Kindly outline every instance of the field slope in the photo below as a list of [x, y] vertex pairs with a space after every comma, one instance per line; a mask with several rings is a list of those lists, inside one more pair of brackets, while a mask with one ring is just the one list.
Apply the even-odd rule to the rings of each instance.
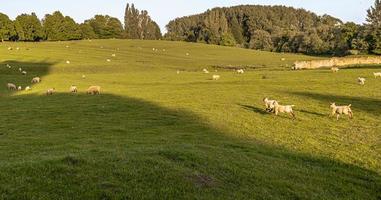
[[[158, 41], [95, 40], [91, 41], [31, 43], [0, 43], [0, 146], [0, 199], [370, 199], [381, 199], [381, 79], [372, 78], [372, 72], [381, 71], [381, 66], [353, 67], [344, 69], [334, 75], [329, 70], [289, 71], [290, 67], [295, 60], [318, 59], [299, 55], [273, 53], [189, 43]], [[264, 112], [262, 100], [266, 96], [277, 99], [283, 104], [295, 104], [297, 119], [293, 120], [287, 115], [275, 116]], [[355, 116], [352, 121], [343, 116], [339, 121], [329, 117], [329, 102], [340, 104], [352, 104]], [[31, 91], [10, 92], [5, 87], [8, 82], [32, 87]], [[89, 85], [101, 85], [103, 95], [89, 96], [84, 93]], [[356, 85], [358, 75], [368, 79], [365, 86]], [[68, 94], [70, 85], [78, 85], [79, 94]], [[58, 92], [51, 97], [43, 94], [49, 88], [55, 88]], [[42, 77], [42, 83], [31, 85], [30, 80], [36, 76]], [[244, 75], [235, 74], [233, 69], [242, 67], [247, 69]], [[213, 73], [222, 76], [219, 81], [211, 81]], [[26, 76], [21, 75], [19, 67], [28, 72]], [[201, 72], [205, 68], [212, 72], [206, 75]]]

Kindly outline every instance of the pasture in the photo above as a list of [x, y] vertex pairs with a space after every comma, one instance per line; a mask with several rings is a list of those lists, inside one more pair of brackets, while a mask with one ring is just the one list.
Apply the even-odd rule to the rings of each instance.
[[[110, 40], [27, 43], [0, 43], [0, 199], [370, 199], [381, 199], [381, 79], [374, 79], [373, 72], [381, 71], [381, 66], [348, 67], [333, 74], [329, 69], [290, 71], [292, 63], [297, 60], [320, 59], [296, 54], [282, 54], [208, 45], [159, 41]], [[282, 104], [295, 104], [296, 120], [284, 114], [277, 116], [264, 111], [263, 97], [277, 99]], [[355, 119], [329, 117], [331, 101], [341, 105], [352, 104]], [[90, 85], [101, 85], [103, 94], [94, 96], [84, 94]], [[6, 84], [10, 82], [22, 87], [31, 86], [31, 91], [7, 91]], [[79, 94], [69, 94], [70, 85], [78, 86]], [[41, 76], [42, 82], [35, 85], [30, 82], [34, 76]], [[365, 86], [357, 85], [357, 79], [361, 76], [367, 79]], [[45, 92], [50, 88], [55, 88], [58, 93], [46, 97]], [[235, 74], [234, 68], [245, 68], [245, 74]], [[221, 75], [220, 79], [214, 82], [211, 75]], [[25, 70], [28, 75], [21, 75], [18, 68]], [[211, 74], [203, 74], [204, 67], [209, 70]]]

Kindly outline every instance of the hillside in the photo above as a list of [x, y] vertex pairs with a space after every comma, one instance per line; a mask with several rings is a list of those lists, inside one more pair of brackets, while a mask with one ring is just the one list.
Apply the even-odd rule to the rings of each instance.
[[[343, 68], [339, 73], [334, 74], [325, 69], [300, 71], [290, 71], [293, 61], [319, 59], [295, 54], [275, 53], [192, 43], [159, 41], [121, 40], [93, 40], [91, 41], [24, 43], [0, 43], [0, 87], [0, 154], [0, 199], [278, 199], [379, 199], [381, 191], [381, 162], [379, 110], [381, 102], [381, 81], [373, 77], [372, 72], [381, 71], [381, 66], [374, 66]], [[275, 116], [265, 112], [262, 100], [265, 96], [277, 99], [283, 104], [294, 104], [297, 119], [293, 120], [288, 115]], [[346, 105], [351, 103], [356, 117], [352, 121], [344, 116], [338, 121], [330, 116], [329, 102]], [[11, 92], [5, 87], [8, 82], [32, 87], [31, 91]], [[101, 85], [102, 95], [90, 96], [84, 93], [90, 85]], [[356, 81], [359, 75], [368, 79], [365, 86], [359, 86]], [[79, 94], [68, 94], [70, 85], [78, 85]], [[55, 88], [58, 92], [50, 97], [43, 94], [49, 88]], [[30, 80], [36, 76], [42, 77], [42, 83], [31, 85]], [[245, 74], [239, 75], [234, 72], [234, 68], [245, 68]], [[210, 80], [215, 73], [222, 78], [217, 81]], [[28, 72], [26, 76], [20, 75], [18, 67]], [[210, 74], [201, 73], [204, 68], [210, 70]]]

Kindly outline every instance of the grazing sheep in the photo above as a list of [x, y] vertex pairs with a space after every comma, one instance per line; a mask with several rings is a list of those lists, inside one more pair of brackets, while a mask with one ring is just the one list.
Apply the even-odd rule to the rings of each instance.
[[205, 74], [209, 74], [209, 71], [207, 69], [203, 69], [203, 71]]
[[19, 48], [18, 46], [16, 49], [17, 51], [21, 49]]
[[180, 72], [181, 71], [177, 70], [177, 74], [180, 74]]
[[82, 75], [82, 78], [85, 79], [86, 77], [86, 75]]
[[13, 48], [12, 47], [8, 47], [8, 50], [13, 50]]
[[377, 72], [373, 73], [375, 78], [380, 77], [381, 79], [381, 72]]
[[27, 91], [31, 90], [31, 87], [29, 86], [28, 85], [25, 89], [25, 91]]
[[240, 69], [236, 71], [238, 74], [244, 74], [244, 70], [242, 69]]
[[70, 87], [70, 92], [73, 93], [77, 93], [78, 91], [77, 86], [73, 85]]
[[71, 63], [68, 59], [66, 62], [66, 64], [70, 64]]
[[46, 95], [53, 95], [55, 92], [55, 88], [50, 88], [52, 89], [48, 89], [46, 92]]
[[364, 78], [359, 77], [358, 79], [358, 83], [361, 85], [365, 85], [365, 83], [366, 79]]
[[275, 100], [271, 100], [267, 98], [264, 98], [263, 101], [265, 104], [265, 110], [269, 112], [273, 112], [274, 110], [274, 106], [275, 108], [274, 103], [277, 101]]
[[17, 69], [21, 72], [22, 72], [22, 68]]
[[339, 70], [339, 68], [337, 67], [332, 67], [331, 70], [333, 73], [337, 73]]
[[9, 64], [5, 65], [7, 66], [7, 68], [11, 69], [12, 68]]
[[112, 54], [112, 57], [116, 57], [116, 54]]
[[111, 60], [109, 59], [105, 60], [108, 62], [111, 62]]
[[66, 47], [67, 48], [69, 48], [68, 44]]
[[186, 52], [186, 56], [189, 56], [191, 54], [187, 53]]
[[214, 75], [213, 74], [212, 79], [216, 81], [220, 79], [220, 75]]
[[345, 114], [343, 115], [348, 115], [351, 120], [353, 117], [353, 113], [351, 109], [351, 104], [347, 106], [336, 106], [336, 104], [335, 103], [331, 103], [330, 108], [332, 109], [331, 116], [331, 117], [335, 115], [336, 113], [336, 117], [338, 121], [340, 116], [340, 115]]
[[293, 107], [295, 107], [295, 105], [279, 105], [279, 104], [276, 100], [274, 103], [274, 107], [275, 115], [278, 115], [280, 113], [287, 113], [291, 115], [292, 115], [293, 118], [296, 118], [293, 110]]
[[88, 94], [95, 95], [100, 94], [101, 90], [101, 87], [99, 86], [92, 86], [88, 88], [87, 93]]
[[32, 79], [31, 83], [40, 83], [41, 82], [41, 78], [40, 77], [36, 77]]
[[27, 72], [25, 71], [20, 72], [23, 74], [21, 75], [27, 75]]
[[22, 90], [22, 86], [18, 86], [17, 90], [20, 91]]
[[15, 84], [11, 83], [7, 83], [7, 86], [8, 90], [17, 90], [17, 88]]
[[285, 58], [281, 58], [281, 61], [285, 61], [286, 59]]

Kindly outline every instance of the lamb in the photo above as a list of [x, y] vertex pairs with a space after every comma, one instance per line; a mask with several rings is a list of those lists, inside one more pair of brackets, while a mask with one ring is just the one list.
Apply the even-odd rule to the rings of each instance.
[[41, 82], [41, 78], [40, 77], [36, 77], [32, 79], [31, 83], [40, 83]]
[[273, 112], [274, 110], [274, 106], [275, 108], [274, 103], [277, 101], [275, 100], [269, 100], [268, 98], [264, 98], [263, 101], [265, 104], [265, 108], [266, 106], [265, 110], [269, 112]]
[[189, 56], [191, 54], [187, 53], [186, 52], [186, 56]]
[[8, 90], [17, 90], [17, 89], [16, 85], [12, 83], [8, 83], [7, 86]]
[[177, 74], [180, 74], [180, 72], [181, 71], [177, 70]]
[[22, 90], [22, 87], [20, 86], [18, 86], [17, 90], [20, 91]]
[[100, 94], [101, 90], [101, 87], [99, 86], [90, 86], [87, 91], [87, 94], [95, 95]]
[[203, 71], [205, 74], [209, 74], [209, 71], [207, 69], [203, 69]]
[[21, 72], [22, 72], [22, 68], [17, 69]]
[[212, 79], [216, 81], [220, 79], [220, 75], [214, 75], [213, 74]]
[[116, 57], [116, 54], [112, 54], [112, 57]]
[[240, 74], [244, 74], [244, 70], [242, 69], [240, 69], [236, 71], [238, 72], [236, 73]]
[[381, 79], [381, 72], [377, 72], [373, 73], [375, 78], [380, 77]]
[[73, 85], [70, 87], [70, 92], [73, 93], [77, 93], [78, 91], [77, 86]]
[[48, 89], [46, 92], [46, 95], [53, 95], [55, 92], [55, 88], [50, 88], [52, 89]]
[[365, 83], [366, 79], [361, 77], [358, 78], [358, 83], [361, 85], [365, 85]]
[[339, 70], [339, 68], [337, 67], [332, 67], [331, 70], [333, 73], [337, 73]]
[[28, 85], [25, 89], [25, 91], [30, 91], [31, 89], [30, 85], [29, 87]]
[[12, 47], [8, 47], [8, 50], [13, 50], [13, 48]]
[[25, 71], [20, 72], [23, 74], [21, 75], [27, 75], [27, 72]]
[[66, 63], [66, 64], [70, 64], [71, 62], [67, 60]]
[[279, 104], [276, 100], [274, 103], [274, 107], [275, 115], [278, 115], [280, 113], [286, 113], [290, 114], [295, 120], [296, 117], [293, 110], [293, 107], [295, 107], [295, 105], [279, 105]]
[[330, 108], [332, 109], [331, 116], [331, 117], [335, 115], [336, 113], [336, 117], [338, 121], [341, 114], [348, 115], [350, 119], [353, 119], [353, 113], [351, 109], [351, 104], [347, 106], [336, 106], [336, 104], [335, 103], [331, 103]]
[[107, 62], [111, 62], [111, 60], [110, 59], [106, 59]]
[[7, 66], [7, 68], [11, 69], [12, 68], [9, 64], [5, 65]]

